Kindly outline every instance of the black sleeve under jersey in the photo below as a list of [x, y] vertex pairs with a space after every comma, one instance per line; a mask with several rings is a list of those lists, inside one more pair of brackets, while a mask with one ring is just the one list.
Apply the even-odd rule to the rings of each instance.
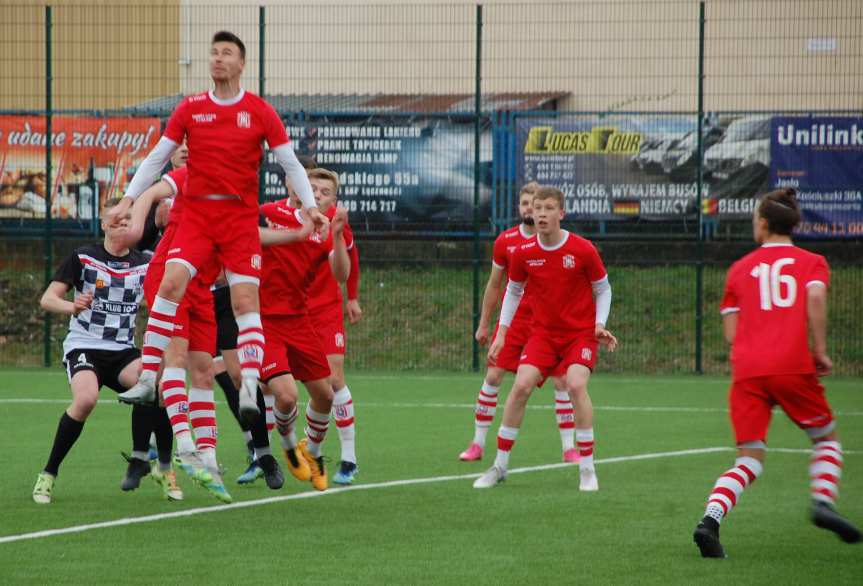
[[77, 284], [80, 283], [83, 269], [78, 254], [77, 248], [67, 257], [64, 260], [57, 269], [51, 281], [63, 282], [73, 288], [77, 288]]
[[146, 219], [142, 236], [136, 247], [139, 250], [155, 250], [156, 246], [161, 236], [161, 229], [157, 227], [155, 219], [158, 206], [158, 203], [152, 206]]

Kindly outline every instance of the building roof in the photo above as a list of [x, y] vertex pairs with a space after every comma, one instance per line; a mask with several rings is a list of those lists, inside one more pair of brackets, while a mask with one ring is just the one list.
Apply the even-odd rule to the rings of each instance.
[[[375, 95], [343, 94], [339, 95], [266, 95], [267, 100], [281, 113], [296, 112], [319, 113], [471, 113], [474, 109], [474, 94], [379, 94]], [[532, 93], [491, 93], [482, 95], [481, 108], [484, 112], [510, 110], [554, 110], [558, 100], [568, 96], [568, 92], [536, 92]], [[126, 111], [168, 115], [182, 99], [182, 93], [157, 98], [125, 108]]]

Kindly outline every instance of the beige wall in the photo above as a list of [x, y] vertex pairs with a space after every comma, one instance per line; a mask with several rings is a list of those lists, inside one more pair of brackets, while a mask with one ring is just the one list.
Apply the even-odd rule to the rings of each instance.
[[[53, 2], [53, 105], [59, 109], [96, 109], [117, 108], [179, 91], [178, 51], [180, 36], [178, 1], [123, 2], [76, 2], [68, 1]], [[45, 12], [43, 3], [30, 2], [25, 5], [14, 5], [4, 2], [0, 9], [0, 42], [5, 47], [0, 53], [0, 73], [4, 89], [0, 91], [0, 109], [43, 109], [45, 102]]]
[[[575, 1], [552, 4], [484, 1], [483, 92], [564, 91], [572, 94], [562, 107], [585, 110], [694, 110], [697, 105], [698, 4], [695, 0], [645, 1]], [[267, 92], [293, 94], [470, 93], [474, 90], [475, 2], [466, 0], [433, 1], [374, 0], [374, 4], [345, 0], [336, 5], [284, 0], [265, 3], [267, 14], [266, 43]], [[165, 94], [197, 92], [208, 87], [207, 50], [211, 34], [222, 27], [238, 33], [248, 46], [245, 86], [256, 92], [258, 87], [258, 2], [205, 1], [119, 2], [94, 7], [62, 6], [55, 8], [55, 91], [57, 108], [114, 108]], [[707, 109], [752, 109], [863, 108], [863, 2], [856, 0], [707, 0], [705, 88]], [[1, 78], [15, 81], [0, 88], [0, 107], [41, 107], [44, 100], [43, 35], [39, 8], [0, 6], [0, 34], [8, 43], [0, 58]], [[816, 38], [836, 39], [837, 49], [827, 52], [807, 51], [808, 40]]]

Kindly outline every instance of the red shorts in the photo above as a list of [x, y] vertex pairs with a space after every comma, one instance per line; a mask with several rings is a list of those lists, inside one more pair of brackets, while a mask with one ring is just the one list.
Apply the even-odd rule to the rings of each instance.
[[168, 262], [180, 262], [193, 271], [199, 271], [214, 259], [229, 272], [236, 274], [260, 279], [261, 263], [261, 248], [258, 229], [258, 211], [245, 205], [239, 200], [223, 200], [189, 199], [184, 207], [182, 217], [168, 253]]
[[[190, 351], [200, 351], [214, 355], [216, 348], [215, 340], [217, 331], [214, 310], [213, 297], [204, 279], [210, 277], [214, 280], [219, 272], [212, 263], [202, 275], [191, 280], [177, 311], [173, 335], [188, 340]], [[148, 266], [147, 274], [144, 282], [144, 292], [148, 305], [152, 307], [166, 268], [163, 263], [151, 262]]]
[[326, 356], [309, 318], [305, 315], [285, 317], [263, 317], [264, 336], [266, 340], [262, 372], [262, 381], [266, 382], [279, 375], [293, 374], [294, 378], [303, 382], [328, 378], [331, 374]]
[[797, 374], [793, 375], [776, 375], [750, 378], [733, 382], [729, 392], [730, 414], [737, 444], [757, 441], [765, 442], [773, 407], [778, 404], [792, 421], [813, 438], [825, 437], [832, 431], [835, 425], [831, 410], [824, 395], [824, 389], [815, 374]]
[[533, 331], [523, 350], [519, 363], [533, 366], [540, 370], [543, 379], [553, 376], [564, 376], [571, 365], [578, 364], [585, 366], [592, 371], [595, 365], [598, 346], [595, 336], [593, 332], [578, 332], [572, 335], [563, 337], [550, 335], [544, 332]]
[[[521, 358], [522, 352], [526, 344], [530, 337], [531, 327], [531, 322], [515, 322], [508, 330], [504, 345], [499, 354], [496, 362], [496, 366], [512, 373], [516, 373]], [[495, 329], [494, 335], [492, 339], [492, 344], [499, 330], [499, 324]], [[493, 366], [487, 363], [487, 367]]]
[[345, 355], [346, 351], [346, 340], [344, 324], [344, 317], [341, 305], [326, 307], [319, 310], [311, 315], [312, 324], [326, 355]]

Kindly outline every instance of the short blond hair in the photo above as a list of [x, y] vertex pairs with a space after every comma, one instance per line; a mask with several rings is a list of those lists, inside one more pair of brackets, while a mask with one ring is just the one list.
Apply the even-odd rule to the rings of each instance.
[[519, 196], [526, 194], [535, 195], [536, 191], [541, 187], [536, 181], [532, 181], [523, 185], [519, 193]]
[[333, 171], [319, 167], [307, 170], [307, 172], [309, 179], [316, 178], [330, 181], [334, 184], [336, 196], [339, 193], [340, 185], [338, 174]]
[[564, 204], [565, 198], [563, 193], [559, 188], [548, 186], [539, 187], [534, 195], [534, 200], [538, 200], [555, 199], [557, 202], [560, 209], [564, 209]]

